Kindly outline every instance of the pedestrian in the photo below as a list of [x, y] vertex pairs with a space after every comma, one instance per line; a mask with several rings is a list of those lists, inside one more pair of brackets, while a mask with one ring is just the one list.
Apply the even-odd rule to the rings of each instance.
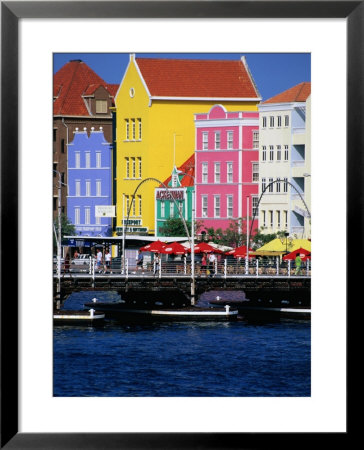
[[99, 273], [103, 272], [102, 271], [102, 259], [103, 261], [102, 253], [100, 249], [97, 250], [96, 261], [96, 266]]
[[214, 252], [211, 252], [209, 256], [209, 267], [210, 277], [212, 277], [214, 272], [214, 267], [216, 259]]
[[104, 273], [107, 273], [109, 271], [111, 274], [112, 272], [110, 271], [111, 267], [111, 255], [109, 251], [109, 249], [108, 248], [105, 254], [105, 258]]
[[206, 273], [207, 265], [207, 258], [206, 253], [203, 253], [201, 261], [201, 275], [203, 272], [206, 276], [207, 271]]
[[138, 252], [138, 254], [136, 258], [137, 264], [136, 262], [137, 268], [138, 271], [143, 269], [143, 254], [140, 249]]
[[154, 275], [155, 275], [159, 272], [159, 268], [160, 260], [158, 252], [156, 254], [155, 252], [154, 261]]
[[65, 273], [69, 273], [70, 265], [70, 257], [68, 252], [65, 257], [64, 264], [64, 271]]
[[79, 256], [79, 254], [76, 248], [74, 255], [74, 259], [77, 259]]
[[295, 275], [299, 275], [301, 271], [301, 267], [302, 261], [299, 253], [296, 253], [295, 264], [296, 269], [295, 271]]

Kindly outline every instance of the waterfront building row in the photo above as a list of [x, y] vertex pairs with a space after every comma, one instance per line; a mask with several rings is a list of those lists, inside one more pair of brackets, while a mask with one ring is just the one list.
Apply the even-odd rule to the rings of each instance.
[[[196, 219], [203, 222], [205, 227], [226, 228], [231, 221], [254, 217], [253, 229], [264, 227], [263, 232], [287, 231], [300, 237], [310, 237], [310, 83], [303, 83], [262, 103], [260, 95], [244, 58], [238, 61], [210, 61], [137, 58], [131, 54], [129, 64], [115, 97], [110, 94], [111, 89], [100, 85], [85, 88], [81, 99], [84, 103], [95, 99], [95, 92], [107, 92], [108, 127], [73, 128], [74, 140], [68, 139], [68, 169], [63, 181], [68, 187], [68, 216], [76, 225], [77, 233], [95, 235], [122, 234], [124, 225], [129, 232], [162, 236], [164, 223], [170, 218], [179, 216], [177, 208], [188, 222], [191, 218], [193, 201]], [[115, 206], [116, 218], [95, 216], [98, 206]], [[96, 111], [106, 111], [100, 105]], [[165, 184], [170, 192], [165, 194]], [[142, 182], [150, 177], [151, 182]]]

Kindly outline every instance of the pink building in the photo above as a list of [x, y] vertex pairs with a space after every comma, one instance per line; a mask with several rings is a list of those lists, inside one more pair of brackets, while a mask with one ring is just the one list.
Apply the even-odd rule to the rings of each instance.
[[[242, 219], [242, 231], [246, 232], [247, 205], [249, 197], [249, 216], [250, 228], [253, 212], [258, 202], [259, 180], [259, 112], [229, 112], [221, 105], [214, 105], [208, 114], [195, 114], [196, 145], [195, 152], [195, 165], [196, 177], [195, 181], [196, 199], [196, 220], [203, 221], [205, 228], [212, 227], [226, 229], [232, 221]], [[252, 228], [254, 231], [258, 226], [258, 214]]]

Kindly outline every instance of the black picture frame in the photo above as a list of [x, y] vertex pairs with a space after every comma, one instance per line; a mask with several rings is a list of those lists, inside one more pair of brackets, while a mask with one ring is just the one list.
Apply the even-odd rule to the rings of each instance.
[[[239, 448], [269, 448], [279, 440], [279, 446], [294, 448], [306, 446], [311, 439], [318, 444], [322, 441], [327, 445], [329, 437], [333, 437], [336, 444], [343, 446], [351, 435], [350, 420], [350, 391], [348, 395], [347, 432], [334, 434], [318, 433], [289, 434], [275, 433], [68, 433], [18, 433], [18, 332], [18, 271], [13, 269], [16, 264], [9, 265], [9, 256], [19, 252], [18, 231], [18, 43], [18, 23], [21, 18], [186, 18], [295, 18], [345, 18], [347, 22], [347, 231], [346, 239], [347, 255], [353, 254], [352, 250], [355, 244], [356, 253], [363, 248], [360, 233], [363, 223], [363, 190], [362, 173], [363, 169], [364, 79], [364, 1], [327, 1], [136, 1], [92, 2], [92, 8], [85, 8], [85, 2], [39, 1], [1, 1], [1, 448], [16, 449], [140, 449], [144, 448], [159, 449], [211, 448], [216, 449]], [[347, 269], [347, 299], [350, 291], [354, 292], [362, 263]], [[348, 345], [347, 375], [349, 375], [350, 346]], [[354, 225], [357, 238], [350, 241], [349, 237], [354, 235]]]

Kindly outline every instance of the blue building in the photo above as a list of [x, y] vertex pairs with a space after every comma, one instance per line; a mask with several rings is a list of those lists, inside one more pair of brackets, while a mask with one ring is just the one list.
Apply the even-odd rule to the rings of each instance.
[[68, 178], [68, 186], [67, 207], [68, 217], [75, 226], [77, 235], [88, 236], [112, 236], [112, 219], [109, 214], [112, 209], [112, 145], [105, 140], [102, 126], [98, 131], [92, 127], [89, 136], [85, 127], [83, 131], [76, 129], [73, 140], [68, 146], [68, 162], [67, 166]]

